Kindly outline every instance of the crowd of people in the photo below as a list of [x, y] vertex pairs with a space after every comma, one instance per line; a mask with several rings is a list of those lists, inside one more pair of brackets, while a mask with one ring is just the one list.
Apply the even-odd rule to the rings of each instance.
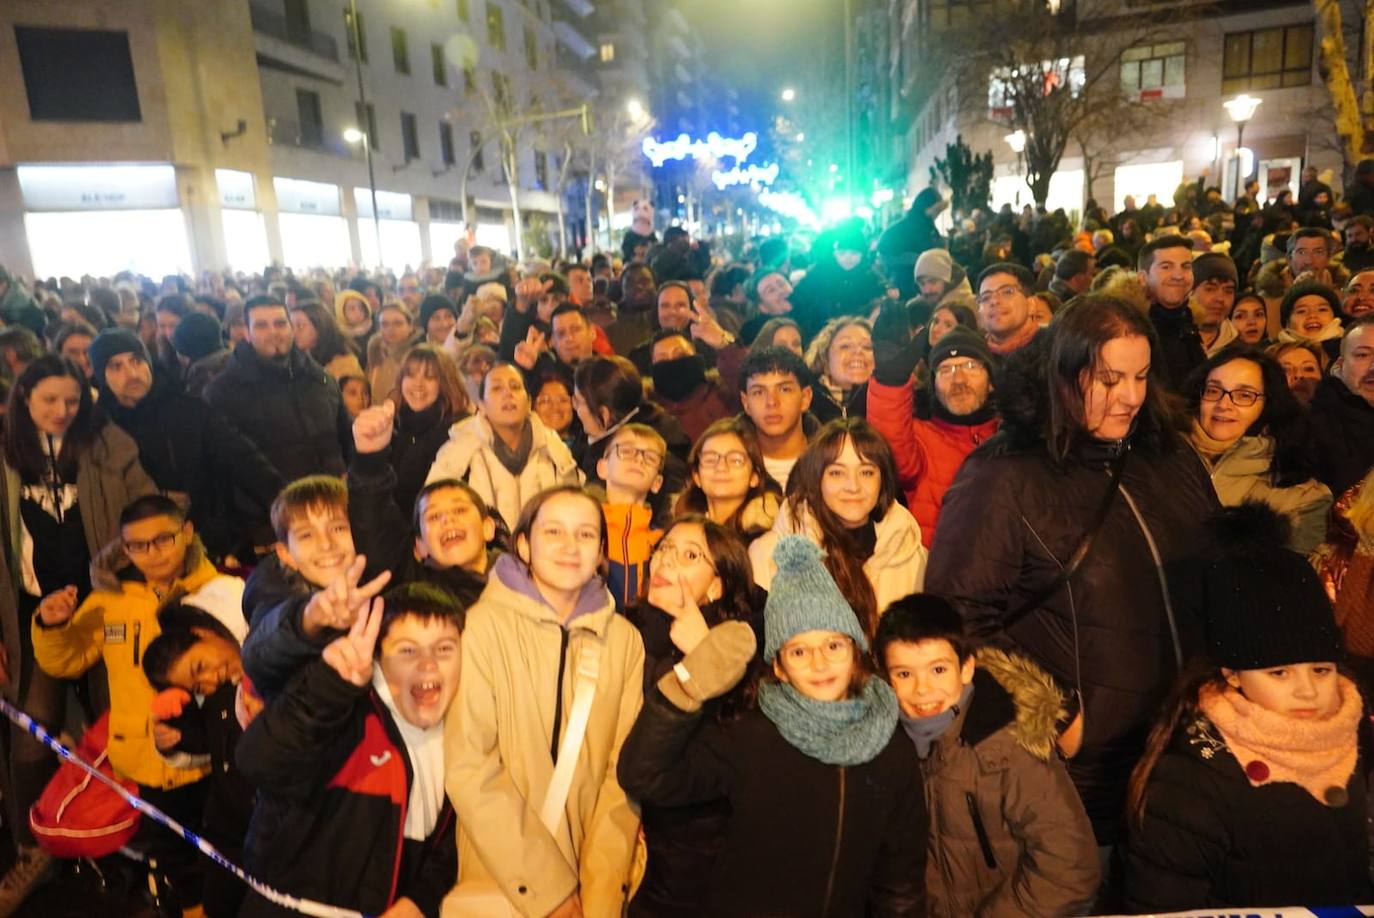
[[[1372, 735], [1365, 697], [1374, 626], [1374, 161], [1343, 200], [1310, 175], [1299, 199], [1226, 203], [1203, 183], [1112, 216], [1090, 205], [1077, 232], [1062, 213], [955, 214], [950, 237], [937, 228], [945, 201], [930, 188], [881, 236], [854, 220], [799, 245], [774, 235], [727, 254], [676, 226], [582, 261], [520, 264], [461, 240], [450, 264], [404, 273], [319, 270], [23, 281], [0, 270], [0, 379], [5, 387], [0, 675], [7, 698], [49, 728], [77, 730], [108, 710], [108, 762], [138, 793], [282, 894], [383, 916], [1035, 916], [1374, 901], [1368, 833]], [[168, 915], [289, 915], [148, 818], [135, 840]], [[0, 789], [18, 858], [0, 884], [0, 916], [61, 871], [28, 819], [58, 760], [17, 725], [4, 733]]]

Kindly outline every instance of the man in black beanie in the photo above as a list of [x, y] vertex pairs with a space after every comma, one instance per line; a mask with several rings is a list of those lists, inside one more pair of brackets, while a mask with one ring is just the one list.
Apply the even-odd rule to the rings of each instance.
[[225, 345], [220, 322], [213, 316], [201, 313], [190, 313], [178, 326], [172, 337], [173, 347], [185, 366], [184, 375], [186, 393], [191, 396], [201, 397], [205, 387], [224, 366], [230, 353]]

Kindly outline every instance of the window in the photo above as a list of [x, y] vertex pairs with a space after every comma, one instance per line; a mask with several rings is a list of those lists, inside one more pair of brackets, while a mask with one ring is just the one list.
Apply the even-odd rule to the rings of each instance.
[[984, 20], [994, 12], [995, 0], [929, 0], [927, 4], [922, 4], [921, 10], [925, 18], [924, 26], [936, 30], [969, 25]]
[[470, 134], [470, 147], [472, 158], [472, 168], [479, 172], [484, 171], [483, 139], [479, 131], [472, 131]]
[[495, 50], [504, 52], [506, 48], [506, 41], [503, 9], [492, 0], [488, 0], [486, 8], [486, 18], [488, 34], [488, 42]]
[[436, 85], [441, 86], [447, 86], [447, 69], [443, 47], [438, 44], [431, 44], [431, 51], [433, 78]]
[[1123, 92], [1130, 97], [1143, 99], [1164, 98], [1182, 98], [1185, 94], [1185, 70], [1186, 42], [1172, 42], [1128, 49], [1122, 53], [1120, 73]]
[[1018, 92], [1042, 92], [1045, 97], [1066, 86], [1075, 97], [1081, 92], [1085, 83], [1084, 57], [1080, 54], [1071, 59], [1063, 57], [1057, 61], [1043, 61], [1038, 65], [1028, 65], [1011, 70], [999, 67], [991, 76], [989, 86], [989, 110], [994, 117], [1007, 117], [1011, 115]]
[[1224, 40], [1222, 93], [1227, 93], [1307, 85], [1311, 82], [1313, 26], [1308, 24], [1227, 34]]
[[615, 43], [607, 42], [600, 45], [600, 60], [604, 63], [609, 63], [615, 61]]
[[[365, 27], [367, 23], [364, 16], [359, 10], [357, 14], [356, 29], [351, 17], [349, 9], [345, 6], [344, 15], [346, 28], [348, 52], [351, 58], [357, 56], [360, 49], [360, 58], [363, 63], [367, 63], [369, 59], [368, 53]], [[358, 42], [359, 49], [355, 51], [355, 36]]]
[[464, 22], [470, 21], [470, 0], [457, 0], [457, 14], [460, 20]]
[[548, 190], [549, 186], [548, 181], [548, 161], [547, 154], [542, 151], [534, 151], [534, 165], [536, 181], [536, 188], [539, 190]]
[[395, 69], [398, 74], [411, 74], [408, 52], [408, 42], [405, 30], [392, 26], [391, 33], [391, 42]]
[[374, 107], [372, 103], [367, 104], [365, 113], [359, 103], [355, 102], [355, 115], [360, 126], [365, 126], [369, 145], [373, 151], [380, 151], [380, 139], [378, 133]]
[[297, 88], [296, 95], [298, 114], [298, 135], [301, 146], [316, 148], [323, 146], [324, 130], [320, 97], [317, 92]]
[[418, 159], [420, 155], [416, 117], [413, 113], [401, 112], [400, 116], [404, 158], [406, 162]]
[[526, 62], [530, 70], [537, 70], [539, 57], [537, 40], [532, 29], [526, 26], [524, 30], [524, 49]]
[[14, 30], [32, 121], [140, 122], [141, 113], [127, 32], [86, 29], [56, 29], [16, 26]]
[[442, 161], [445, 166], [451, 166], [455, 164], [456, 160], [452, 127], [448, 122], [442, 120], [439, 124], [439, 135]]
[[297, 43], [310, 43], [311, 27], [308, 8], [306, 0], [285, 0], [283, 9], [285, 16], [286, 32], [289, 41]]

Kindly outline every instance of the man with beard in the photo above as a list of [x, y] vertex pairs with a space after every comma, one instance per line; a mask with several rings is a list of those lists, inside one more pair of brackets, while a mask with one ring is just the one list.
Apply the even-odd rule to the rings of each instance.
[[1035, 291], [1034, 279], [1024, 267], [1013, 263], [999, 263], [988, 267], [979, 275], [977, 305], [978, 323], [986, 338], [988, 349], [1000, 357], [1004, 357], [1025, 346], [1032, 340], [1040, 326], [1032, 318], [1029, 298]]
[[1310, 410], [1317, 456], [1317, 477], [1338, 497], [1365, 476], [1374, 462], [1374, 316], [1367, 315], [1355, 321], [1343, 339], [1339, 358], [1333, 366], [1330, 374], [1319, 383]]
[[1367, 215], [1356, 215], [1347, 221], [1343, 230], [1344, 238], [1344, 247], [1338, 258], [1341, 265], [1353, 275], [1374, 268], [1374, 250], [1370, 247], [1371, 234], [1374, 230], [1374, 219]]
[[1343, 317], [1349, 324], [1349, 321], [1374, 312], [1374, 269], [1355, 272], [1341, 292]]
[[1137, 261], [1138, 275], [1150, 301], [1149, 316], [1159, 338], [1160, 369], [1165, 382], [1172, 391], [1179, 392], [1192, 371], [1206, 359], [1203, 344], [1188, 304], [1193, 288], [1193, 265], [1191, 243], [1187, 238], [1177, 235], [1167, 235], [1153, 239], [1142, 248]]

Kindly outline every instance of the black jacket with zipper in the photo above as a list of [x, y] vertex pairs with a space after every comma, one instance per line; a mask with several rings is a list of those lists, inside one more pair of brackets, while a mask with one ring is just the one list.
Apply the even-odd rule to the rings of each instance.
[[646, 695], [644, 706], [620, 753], [618, 777], [630, 799], [667, 808], [725, 800], [730, 809], [701, 914], [712, 917], [811, 916], [818, 918], [917, 916], [925, 914], [924, 880], [928, 821], [919, 768], [912, 742], [899, 729], [875, 759], [852, 768], [827, 765], [792, 747], [761, 712], [753, 710], [727, 725], [705, 723], [705, 715], [681, 713], [656, 688]]
[[[1040, 368], [1047, 335], [1042, 335], [1007, 362], [998, 392], [1004, 422], [998, 434], [969, 456], [946, 495], [926, 572], [925, 588], [954, 602], [975, 638], [1024, 653], [1048, 671], [1067, 692], [1080, 691], [1085, 730], [1081, 750], [1068, 766], [1100, 844], [1111, 844], [1119, 834], [1128, 778], [1143, 748], [1152, 717], [1181, 666], [1201, 640], [1202, 594], [1198, 565], [1206, 550], [1205, 521], [1220, 508], [1214, 490], [1197, 454], [1172, 436], [1157, 444], [1141, 433], [1125, 441], [1084, 440], [1063, 463], [1054, 462], [1043, 438], [1047, 386]], [[1033, 609], [1020, 615], [1025, 605], [1055, 581], [1091, 525], [1109, 485], [1111, 465], [1124, 449], [1128, 453], [1119, 490], [1083, 561], [1069, 583], [1056, 588]]]

